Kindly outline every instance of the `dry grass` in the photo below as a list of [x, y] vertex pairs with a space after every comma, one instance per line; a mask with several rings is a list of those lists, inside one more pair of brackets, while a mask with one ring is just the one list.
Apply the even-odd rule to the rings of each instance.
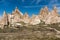
[[54, 29], [60, 30], [59, 27], [60, 29], [60, 27], [57, 26], [60, 24], [56, 24], [46, 25], [44, 27], [44, 24], [40, 24], [42, 25], [39, 24], [37, 25], [29, 25], [27, 28], [26, 26], [20, 27], [17, 29], [10, 28], [0, 29], [0, 40], [60, 40], [60, 38], [58, 38], [54, 35], [56, 35], [56, 31], [52, 29], [47, 29], [47, 27], [56, 28]]

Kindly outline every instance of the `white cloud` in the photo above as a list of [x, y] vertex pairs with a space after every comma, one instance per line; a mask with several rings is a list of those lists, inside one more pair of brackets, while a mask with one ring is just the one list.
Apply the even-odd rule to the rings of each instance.
[[40, 4], [38, 3], [41, 2], [41, 0], [37, 0], [36, 3], [36, 4]]
[[44, 5], [39, 5], [37, 6], [24, 6], [24, 8], [29, 8], [40, 7]]
[[50, 0], [50, 3], [48, 4], [54, 4], [58, 3], [58, 0]]
[[31, 4], [36, 3], [34, 4], [38, 4], [42, 1], [40, 0], [32, 0]]
[[23, 3], [25, 0], [22, 0]]

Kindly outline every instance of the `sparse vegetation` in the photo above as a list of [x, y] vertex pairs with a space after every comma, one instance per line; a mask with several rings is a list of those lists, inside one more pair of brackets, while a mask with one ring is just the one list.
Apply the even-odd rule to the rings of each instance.
[[49, 29], [49, 26], [51, 28], [55, 28], [55, 29], [60, 31], [60, 27], [57, 25], [60, 25], [59, 23], [55, 24], [52, 24], [48, 25], [50, 24], [45, 25], [43, 22], [42, 24], [32, 25], [28, 25], [28, 27], [24, 26], [18, 28], [17, 26], [16, 29], [8, 27], [4, 28], [5, 29], [0, 29], [0, 40], [60, 40], [60, 38], [58, 38], [54, 35], [56, 35], [56, 31], [53, 29]]

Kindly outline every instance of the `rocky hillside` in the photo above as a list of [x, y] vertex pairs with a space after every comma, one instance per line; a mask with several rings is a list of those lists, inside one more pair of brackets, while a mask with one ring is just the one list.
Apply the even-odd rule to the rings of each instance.
[[19, 11], [17, 7], [16, 8], [12, 13], [13, 14], [7, 14], [4, 10], [4, 13], [1, 19], [0, 20], [0, 40], [60, 40], [60, 16], [57, 11], [57, 9], [55, 6], [51, 12], [47, 9], [49, 8], [47, 7], [42, 8], [39, 14], [40, 15], [32, 15], [32, 17], [29, 17], [28, 13], [27, 12], [23, 15], [21, 11]]
[[60, 40], [60, 23], [50, 24], [51, 25], [46, 25], [43, 23], [39, 23], [41, 24], [34, 25], [30, 25], [18, 26], [14, 28], [11, 28], [7, 27], [3, 29], [0, 29], [0, 40], [3, 40], [1, 39], [5, 40], [9, 40], [7, 39], [12, 40]]
[[58, 13], [56, 6], [54, 6], [53, 10], [49, 11], [48, 9], [50, 9], [46, 6], [43, 8], [42, 8], [38, 14], [39, 15], [32, 15], [30, 18], [27, 12], [26, 11], [24, 15], [21, 11], [18, 11], [20, 10], [16, 7], [17, 8], [13, 11], [11, 12], [13, 13], [9, 14], [4, 11], [3, 14], [2, 18], [0, 20], [0, 27], [2, 30], [4, 26], [13, 25], [11, 26], [20, 25], [22, 26], [23, 25], [19, 22], [23, 22], [30, 25], [36, 25], [40, 23], [41, 23], [41, 21], [45, 22], [45, 24], [51, 24], [56, 23], [60, 23], [60, 15]]

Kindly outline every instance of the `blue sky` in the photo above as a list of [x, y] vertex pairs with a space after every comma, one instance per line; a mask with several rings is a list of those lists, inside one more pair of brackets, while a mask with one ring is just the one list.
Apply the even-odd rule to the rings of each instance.
[[25, 12], [29, 12], [27, 13], [31, 16], [33, 14], [38, 14], [41, 8], [45, 7], [43, 6], [48, 6], [49, 10], [52, 10], [53, 6], [56, 5], [59, 13], [60, 11], [60, 0], [0, 0], [0, 17], [2, 15], [4, 10], [6, 10], [7, 13], [11, 13], [16, 7], [17, 6], [20, 11], [24, 14]]

